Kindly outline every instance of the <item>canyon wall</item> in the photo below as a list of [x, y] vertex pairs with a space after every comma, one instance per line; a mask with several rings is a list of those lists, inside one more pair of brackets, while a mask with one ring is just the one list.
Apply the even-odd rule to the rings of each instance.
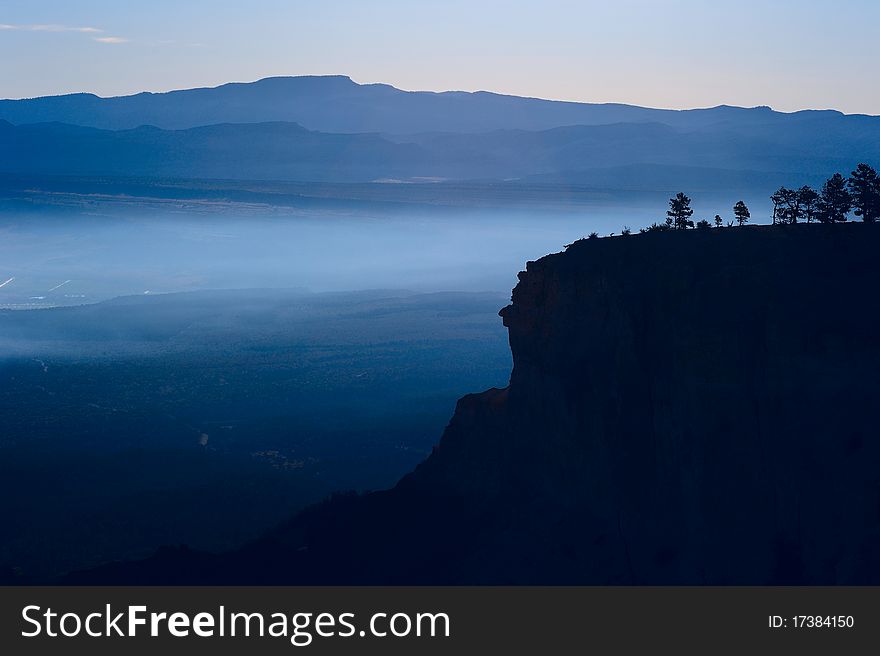
[[514, 366], [509, 386], [462, 398], [434, 454], [390, 491], [338, 497], [303, 513], [267, 537], [233, 554], [214, 556], [169, 549], [146, 563], [105, 568], [96, 578], [105, 582], [151, 582], [536, 584], [880, 584], [880, 439], [877, 388], [880, 358], [880, 225], [844, 224], [709, 229], [581, 240], [562, 252], [529, 263], [501, 316], [509, 331]]

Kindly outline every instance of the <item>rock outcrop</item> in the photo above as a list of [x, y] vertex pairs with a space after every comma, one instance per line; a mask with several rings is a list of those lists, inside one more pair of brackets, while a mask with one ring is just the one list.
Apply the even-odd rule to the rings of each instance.
[[144, 563], [104, 568], [87, 580], [111, 582], [550, 584], [879, 584], [880, 578], [880, 406], [877, 402], [880, 342], [880, 226], [853, 224], [698, 230], [578, 241], [563, 252], [529, 263], [501, 316], [509, 330], [514, 367], [508, 387], [462, 398], [434, 454], [390, 491], [339, 497], [308, 510], [262, 540], [232, 554], [217, 557], [170, 550]]

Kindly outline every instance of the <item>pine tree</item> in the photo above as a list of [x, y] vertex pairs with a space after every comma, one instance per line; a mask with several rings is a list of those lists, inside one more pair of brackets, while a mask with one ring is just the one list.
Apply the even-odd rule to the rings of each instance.
[[781, 200], [781, 205], [778, 209], [778, 222], [784, 224], [796, 224], [802, 216], [802, 211], [799, 191], [782, 187], [774, 195], [778, 195]]
[[785, 188], [780, 186], [780, 189], [773, 193], [770, 198], [773, 204], [772, 222], [773, 226], [780, 222], [781, 216], [781, 208], [784, 203], [784, 194]]
[[737, 225], [741, 227], [749, 221], [751, 215], [749, 210], [744, 201], [740, 200], [735, 205], [733, 209]]
[[802, 209], [802, 216], [806, 219], [807, 223], [811, 223], [816, 217], [817, 207], [817, 203], [819, 199], [819, 195], [815, 190], [810, 187], [805, 185], [798, 191], [800, 204]]
[[684, 229], [694, 226], [691, 216], [693, 215], [693, 209], [690, 208], [691, 199], [680, 191], [674, 198], [670, 199], [669, 204], [670, 208], [667, 212], [667, 223], [671, 222], [672, 226], [676, 229]]
[[840, 173], [836, 173], [824, 183], [817, 204], [817, 217], [821, 223], [830, 223], [845, 222], [848, 214], [852, 207], [852, 199], [847, 189], [847, 181]]
[[714, 218], [714, 221], [715, 227], [722, 227], [723, 223], [723, 219], [720, 215], [716, 214]]
[[848, 181], [849, 190], [855, 215], [860, 216], [865, 223], [874, 223], [880, 216], [880, 179], [875, 169], [861, 162], [852, 173]]

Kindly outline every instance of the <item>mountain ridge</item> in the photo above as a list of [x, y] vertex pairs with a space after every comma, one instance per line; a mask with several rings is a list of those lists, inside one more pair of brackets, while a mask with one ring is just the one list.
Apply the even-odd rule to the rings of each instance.
[[831, 110], [805, 110], [786, 114], [763, 106], [745, 108], [728, 105], [684, 110], [647, 108], [623, 103], [586, 103], [510, 95], [486, 91], [407, 91], [385, 84], [358, 84], [347, 76], [283, 76], [264, 78], [251, 82], [231, 82], [216, 86], [105, 97], [84, 93], [0, 100], [0, 117], [17, 124], [54, 120], [109, 129], [124, 129], [147, 123], [170, 129], [191, 127], [211, 123], [278, 120], [299, 122], [306, 128], [319, 131], [408, 133], [432, 131], [477, 132], [498, 127], [538, 130], [564, 125], [657, 120], [675, 125], [696, 124], [706, 125], [731, 116], [752, 120], [790, 120], [816, 114], [850, 116]]
[[[369, 182], [381, 180], [549, 180], [591, 184], [591, 170], [652, 165], [663, 180], [662, 167], [740, 171], [759, 180], [758, 172], [767, 173], [762, 193], [775, 184], [800, 185], [837, 171], [848, 171], [859, 162], [880, 162], [880, 120], [866, 124], [810, 122], [794, 125], [686, 129], [655, 121], [560, 126], [538, 131], [504, 128], [478, 133], [433, 132], [394, 137], [379, 132], [338, 133], [314, 131], [298, 123], [283, 121], [218, 123], [178, 129], [167, 129], [151, 125], [115, 130], [57, 122], [16, 125], [0, 118], [0, 172], [36, 175], [105, 175], [134, 177], [248, 180], [286, 180], [310, 182]], [[658, 184], [650, 177], [642, 183], [647, 189]]]
[[[848, 115], [832, 110], [808, 110], [785, 114], [766, 107], [744, 108], [729, 106], [688, 110], [653, 109], [621, 104], [591, 104], [528, 98], [484, 92], [410, 92], [382, 84], [359, 85], [346, 76], [269, 77], [256, 82], [105, 98], [82, 94], [0, 102], [0, 172], [37, 175], [84, 175], [318, 182], [368, 182], [390, 180], [550, 181], [568, 184], [606, 185], [608, 175], [593, 176], [590, 171], [637, 166], [741, 171], [732, 185], [715, 176], [715, 188], [736, 186], [741, 195], [766, 195], [773, 185], [801, 186], [864, 162], [880, 166], [880, 117]], [[670, 178], [659, 171], [639, 184], [653, 190]], [[705, 175], [684, 178], [679, 185], [706, 181]]]

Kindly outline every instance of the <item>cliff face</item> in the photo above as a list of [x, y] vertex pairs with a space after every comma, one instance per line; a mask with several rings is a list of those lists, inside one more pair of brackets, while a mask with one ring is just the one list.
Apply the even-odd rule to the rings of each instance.
[[508, 390], [463, 400], [439, 448], [417, 477], [485, 503], [488, 494], [517, 500], [516, 507], [500, 506], [511, 515], [510, 533], [489, 549], [500, 554], [522, 550], [520, 559], [497, 574], [525, 581], [612, 583], [854, 583], [880, 580], [880, 415], [876, 398], [880, 360], [880, 230], [866, 225], [810, 226], [660, 234], [580, 242], [565, 252], [529, 264], [502, 315], [509, 330], [515, 365]]
[[152, 567], [149, 580], [283, 583], [829, 584], [880, 583], [880, 439], [877, 392], [880, 363], [880, 227], [860, 225], [765, 227], [661, 233], [576, 242], [565, 252], [530, 262], [501, 317], [509, 329], [514, 365], [509, 388], [463, 397], [435, 453], [391, 491], [337, 499], [307, 511], [262, 541], [219, 559], [169, 553], [145, 569], [107, 570], [100, 580], [136, 582]]

